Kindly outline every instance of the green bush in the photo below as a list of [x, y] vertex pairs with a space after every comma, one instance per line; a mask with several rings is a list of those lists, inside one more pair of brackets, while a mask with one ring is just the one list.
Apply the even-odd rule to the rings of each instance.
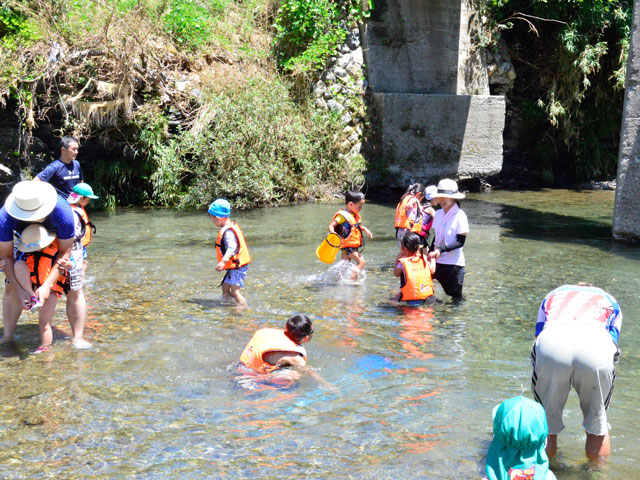
[[165, 30], [175, 42], [181, 45], [193, 50], [209, 42], [213, 32], [213, 24], [215, 16], [219, 14], [226, 6], [226, 0], [170, 0], [168, 9], [163, 18], [164, 26]]
[[[285, 71], [292, 72], [305, 72], [317, 70], [325, 65], [328, 57], [335, 52], [336, 47], [346, 38], [346, 27], [354, 25], [368, 14], [368, 10], [363, 9], [361, 0], [282, 0], [277, 15], [275, 24], [276, 34], [274, 40], [274, 49], [279, 66]], [[367, 3], [370, 10], [374, 5], [370, 0]]]
[[[533, 144], [539, 142], [548, 143], [555, 155], [551, 160], [540, 161], [538, 167], [543, 170], [553, 169], [553, 177], [564, 182], [576, 179], [598, 179], [615, 177], [617, 165], [617, 156], [633, 2], [626, 0], [488, 0], [487, 8], [508, 48], [512, 52], [518, 74], [515, 90], [519, 94], [515, 104], [522, 106], [536, 103], [538, 112], [529, 111], [526, 120], [537, 122], [537, 129], [530, 137]], [[529, 26], [534, 24], [535, 32]]]
[[350, 165], [334, 151], [335, 132], [341, 129], [336, 118], [327, 114], [316, 112], [305, 106], [298, 106], [289, 99], [287, 86], [276, 80], [260, 78], [221, 92], [209, 94], [202, 107], [205, 118], [212, 118], [211, 122], [173, 137], [167, 145], [161, 145], [152, 153], [157, 168], [152, 177], [154, 202], [185, 207], [201, 207], [207, 205], [215, 196], [223, 196], [231, 200], [239, 207], [261, 206], [325, 196], [348, 185], [362, 181], [363, 161]]

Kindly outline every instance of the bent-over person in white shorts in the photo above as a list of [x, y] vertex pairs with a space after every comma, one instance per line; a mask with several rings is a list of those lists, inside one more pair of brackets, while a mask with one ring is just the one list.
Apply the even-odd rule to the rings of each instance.
[[533, 368], [532, 389], [535, 399], [545, 407], [549, 429], [547, 456], [552, 457], [557, 450], [557, 436], [564, 428], [562, 413], [572, 386], [576, 390], [584, 418], [583, 425], [587, 434], [585, 449], [590, 459], [596, 461], [609, 455], [610, 449], [609, 427], [606, 413], [611, 399], [615, 377], [615, 365], [619, 352], [617, 345], [622, 319], [620, 308], [615, 298], [601, 289], [582, 283], [578, 285], [564, 285], [549, 293], [541, 303], [536, 328], [536, 337], [531, 354]]

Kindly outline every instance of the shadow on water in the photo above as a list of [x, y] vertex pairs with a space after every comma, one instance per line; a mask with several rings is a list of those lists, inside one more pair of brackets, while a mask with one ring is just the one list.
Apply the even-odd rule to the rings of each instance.
[[507, 237], [515, 237], [530, 240], [563, 243], [570, 243], [583, 242], [605, 251], [630, 258], [638, 259], [638, 249], [631, 245], [615, 242], [612, 236], [611, 225], [603, 222], [580, 217], [536, 210], [528, 208], [497, 203], [490, 203], [482, 202], [482, 207], [477, 209], [474, 213], [473, 223], [485, 225], [498, 225], [506, 230], [501, 235]]

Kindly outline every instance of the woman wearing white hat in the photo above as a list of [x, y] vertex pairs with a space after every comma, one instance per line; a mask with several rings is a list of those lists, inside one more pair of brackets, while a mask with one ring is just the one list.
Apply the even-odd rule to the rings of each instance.
[[460, 208], [458, 200], [464, 198], [465, 194], [459, 193], [456, 181], [449, 179], [443, 179], [438, 183], [436, 199], [442, 208], [436, 212], [432, 228], [435, 230], [434, 249], [428, 256], [436, 258], [436, 271], [432, 278], [439, 280], [446, 294], [456, 298], [462, 297], [462, 290], [465, 271], [465, 260], [462, 248], [469, 230], [467, 216]]

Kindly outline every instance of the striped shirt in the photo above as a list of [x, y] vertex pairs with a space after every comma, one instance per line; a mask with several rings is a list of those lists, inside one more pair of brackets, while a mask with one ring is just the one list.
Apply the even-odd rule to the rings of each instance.
[[537, 337], [548, 324], [560, 324], [575, 323], [583, 325], [592, 324], [602, 325], [609, 333], [616, 344], [618, 343], [622, 320], [622, 314], [619, 305], [614, 297], [600, 288], [574, 285], [564, 285], [549, 293], [540, 305], [536, 327], [536, 335]]

